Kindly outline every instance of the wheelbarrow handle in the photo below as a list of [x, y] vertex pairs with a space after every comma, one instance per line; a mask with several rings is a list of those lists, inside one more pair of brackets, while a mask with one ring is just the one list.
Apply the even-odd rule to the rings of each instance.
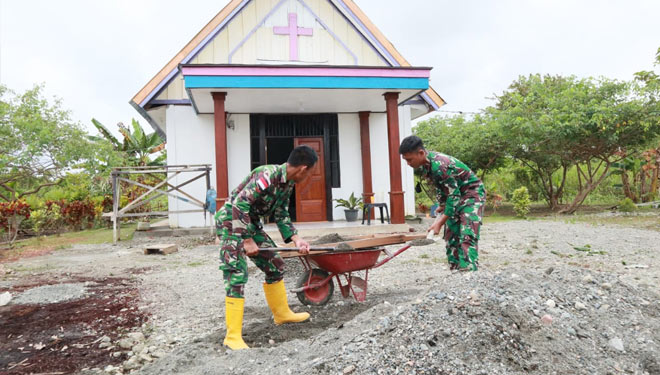
[[[301, 247], [267, 247], [265, 248], [259, 248], [259, 251], [300, 251]], [[309, 247], [310, 252], [311, 251], [333, 251], [336, 249], [333, 247], [316, 247], [313, 246]]]

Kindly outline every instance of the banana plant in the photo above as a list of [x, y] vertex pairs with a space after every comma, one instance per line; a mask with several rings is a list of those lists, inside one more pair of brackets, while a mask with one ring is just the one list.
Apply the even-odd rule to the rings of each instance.
[[146, 166], [165, 165], [166, 157], [165, 151], [152, 160], [149, 156], [164, 150], [165, 146], [165, 141], [155, 132], [149, 134], [145, 133], [138, 121], [132, 118], [132, 131], [120, 121], [118, 124], [119, 132], [123, 137], [122, 141], [113, 136], [111, 132], [101, 123], [97, 119], [92, 119], [92, 123], [99, 131], [103, 137], [113, 144], [116, 150], [124, 152], [128, 154], [132, 162], [139, 166]]

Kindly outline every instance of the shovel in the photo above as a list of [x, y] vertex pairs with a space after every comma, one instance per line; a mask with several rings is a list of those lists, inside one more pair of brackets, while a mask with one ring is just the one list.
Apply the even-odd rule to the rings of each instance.
[[[311, 251], [350, 251], [355, 249], [352, 246], [346, 243], [340, 243], [334, 247], [324, 247], [310, 246], [309, 249]], [[270, 247], [268, 248], [259, 248], [260, 251], [300, 251], [301, 247]]]
[[[301, 247], [266, 247], [264, 248], [259, 248], [259, 251], [300, 251]], [[317, 250], [318, 251], [334, 251], [336, 247], [318, 247], [310, 246], [309, 249], [311, 251]]]

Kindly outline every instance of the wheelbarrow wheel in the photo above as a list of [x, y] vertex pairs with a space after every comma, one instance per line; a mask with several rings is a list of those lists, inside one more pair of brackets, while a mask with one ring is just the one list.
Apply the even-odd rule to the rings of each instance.
[[[334, 290], [333, 280], [331, 278], [327, 283], [318, 287], [305, 290], [297, 293], [297, 296], [301, 303], [308, 305], [318, 306], [325, 305], [332, 297]], [[329, 275], [326, 271], [319, 269], [306, 270], [308, 271], [301, 275], [297, 282], [297, 287], [299, 288], [325, 280]], [[311, 273], [311, 280], [310, 277], [310, 271]]]

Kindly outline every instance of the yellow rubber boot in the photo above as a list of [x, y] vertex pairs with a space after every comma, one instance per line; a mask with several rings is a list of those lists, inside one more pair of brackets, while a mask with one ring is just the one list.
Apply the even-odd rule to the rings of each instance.
[[307, 320], [310, 316], [308, 312], [298, 313], [291, 311], [288, 305], [286, 292], [283, 280], [272, 284], [263, 283], [263, 286], [267, 302], [274, 316], [274, 320], [277, 325], [280, 325], [286, 323], [295, 323]]
[[244, 298], [225, 297], [225, 301], [226, 309], [225, 314], [227, 331], [223, 344], [233, 350], [247, 349], [248, 347], [242, 338], [242, 327], [244, 308]]

